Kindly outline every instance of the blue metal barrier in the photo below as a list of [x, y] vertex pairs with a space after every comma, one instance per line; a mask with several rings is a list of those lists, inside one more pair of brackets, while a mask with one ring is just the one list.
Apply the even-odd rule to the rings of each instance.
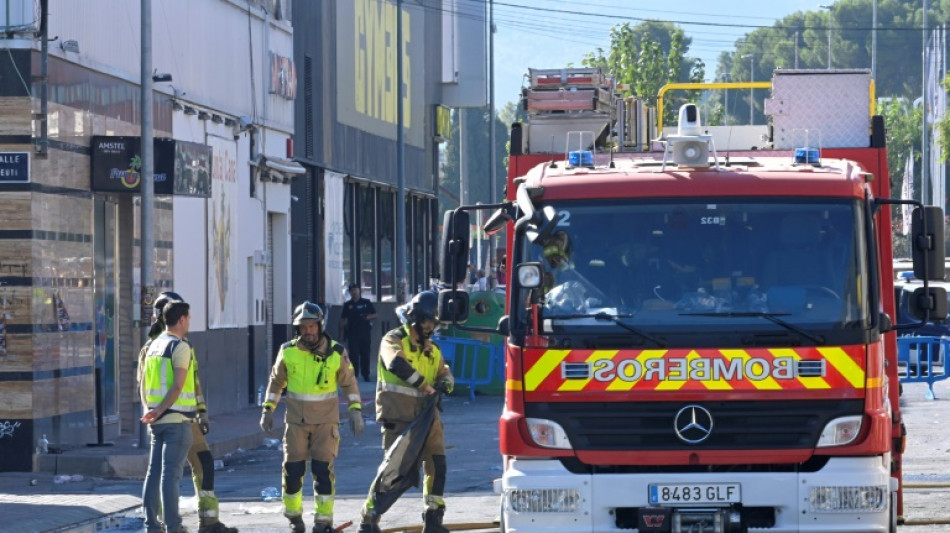
[[474, 401], [476, 387], [490, 384], [498, 378], [498, 373], [503, 371], [502, 345], [494, 345], [488, 342], [473, 339], [437, 336], [432, 339], [438, 345], [446, 362], [452, 370], [456, 385], [468, 385], [470, 400]]
[[900, 381], [906, 383], [925, 383], [929, 386], [925, 396], [931, 400], [935, 399], [933, 388], [934, 382], [947, 379], [950, 375], [947, 371], [945, 356], [950, 348], [950, 337], [910, 336], [897, 338], [898, 350], [898, 372]]

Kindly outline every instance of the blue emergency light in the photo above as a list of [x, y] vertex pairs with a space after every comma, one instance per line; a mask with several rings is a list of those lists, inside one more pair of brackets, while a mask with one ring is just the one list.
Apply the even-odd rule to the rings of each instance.
[[816, 148], [802, 147], [804, 148], [795, 148], [794, 161], [797, 164], [811, 164], [816, 165], [820, 164], [820, 151]]
[[593, 166], [594, 164], [592, 151], [585, 151], [570, 151], [568, 155], [568, 161], [569, 165], [574, 167], [583, 166]]

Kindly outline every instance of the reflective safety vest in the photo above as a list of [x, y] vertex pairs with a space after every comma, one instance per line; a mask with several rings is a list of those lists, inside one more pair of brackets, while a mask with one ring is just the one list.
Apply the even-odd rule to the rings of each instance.
[[[419, 411], [425, 392], [411, 385], [388, 370], [381, 358], [378, 363], [377, 404], [377, 419], [392, 421], [411, 421]], [[385, 337], [395, 336], [400, 340], [402, 352], [411, 366], [430, 386], [435, 384], [442, 361], [441, 351], [435, 343], [430, 343], [431, 349], [430, 354], [426, 355], [421, 348], [412, 346], [408, 324], [391, 331]]]
[[316, 402], [329, 400], [338, 401], [338, 391], [337, 374], [341, 367], [343, 349], [342, 345], [331, 340], [329, 354], [324, 357], [317, 356], [312, 352], [298, 348], [295, 339], [282, 345], [283, 361], [287, 371], [287, 396], [289, 400]]
[[[146, 404], [150, 408], [158, 407], [162, 402], [174, 383], [174, 369], [172, 359], [175, 350], [183, 341], [191, 352], [190, 346], [187, 342], [167, 333], [164, 333], [150, 341], [146, 351], [144, 375]], [[165, 412], [180, 413], [190, 417], [194, 417], [197, 410], [197, 400], [195, 392], [195, 374], [194, 367], [190, 366], [186, 375], [185, 383], [181, 392], [173, 405]]]

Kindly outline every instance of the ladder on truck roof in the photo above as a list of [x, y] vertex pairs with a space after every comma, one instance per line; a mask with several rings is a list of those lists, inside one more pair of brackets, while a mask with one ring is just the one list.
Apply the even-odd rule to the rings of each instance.
[[612, 103], [613, 82], [605, 76], [600, 68], [567, 68], [565, 69], [529, 69], [528, 78], [528, 86], [522, 89], [525, 110], [530, 114], [554, 114], [594, 112], [609, 113]]
[[655, 110], [643, 101], [633, 97], [624, 98], [617, 94], [614, 82], [600, 67], [582, 68], [538, 69], [528, 68], [521, 104], [528, 116], [526, 122], [513, 125], [513, 154], [532, 153], [563, 153], [567, 157], [568, 134], [572, 132], [591, 132], [594, 139], [594, 146], [584, 148], [607, 152], [616, 141], [619, 150], [630, 149], [640, 151], [648, 149], [650, 140], [656, 136], [650, 125], [655, 123]]

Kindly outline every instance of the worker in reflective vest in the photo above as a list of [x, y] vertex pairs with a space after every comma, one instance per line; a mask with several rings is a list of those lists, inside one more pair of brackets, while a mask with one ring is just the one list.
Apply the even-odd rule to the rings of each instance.
[[162, 310], [167, 323], [165, 331], [148, 343], [143, 364], [140, 396], [147, 411], [140, 420], [150, 426], [151, 440], [149, 465], [143, 488], [143, 505], [145, 509], [145, 525], [147, 533], [187, 533], [179, 512], [179, 484], [186, 455], [192, 441], [192, 421], [197, 411], [194, 372], [190, 345], [184, 340], [190, 325], [189, 305], [181, 301], [171, 301]]
[[[191, 352], [197, 413], [196, 418], [197, 423], [191, 425], [192, 431], [192, 442], [186, 458], [191, 470], [195, 491], [198, 496], [199, 533], [238, 533], [238, 529], [224, 525], [219, 519], [219, 502], [214, 491], [214, 459], [205, 436], [210, 431], [210, 423], [197, 368], [197, 362], [193, 346]], [[157, 338], [165, 328], [163, 309], [171, 301], [184, 301], [181, 295], [172, 291], [164, 291], [156, 298], [153, 305], [153, 323], [149, 332], [149, 340], [140, 352], [139, 364], [140, 374], [137, 380], [141, 381], [141, 371], [144, 367], [144, 357], [151, 340]]]
[[347, 396], [349, 421], [354, 435], [360, 435], [364, 428], [358, 384], [351, 364], [344, 348], [325, 333], [325, 314], [319, 305], [306, 301], [294, 310], [292, 322], [299, 336], [281, 346], [271, 373], [261, 420], [261, 427], [266, 434], [274, 428], [273, 413], [286, 386], [287, 392], [285, 420], [283, 478], [282, 482], [284, 514], [290, 521], [292, 533], [306, 533], [302, 515], [302, 490], [308, 458], [314, 487], [315, 513], [313, 533], [333, 533], [333, 515], [335, 488], [334, 460], [339, 449], [339, 411], [338, 388], [342, 388]]
[[[424, 396], [438, 392], [451, 392], [455, 381], [438, 348], [430, 339], [438, 325], [438, 297], [432, 290], [418, 293], [405, 307], [396, 310], [404, 315], [404, 325], [389, 332], [381, 340], [378, 362], [376, 398], [376, 417], [382, 427], [384, 449], [388, 449], [421, 411]], [[445, 509], [443, 496], [446, 478], [445, 444], [442, 423], [436, 410], [434, 422], [424, 445], [423, 464], [425, 475], [423, 488], [424, 502], [423, 533], [445, 533], [449, 530], [442, 525]], [[380, 533], [379, 520], [381, 515], [376, 512], [372, 491], [363, 506], [359, 533]]]

